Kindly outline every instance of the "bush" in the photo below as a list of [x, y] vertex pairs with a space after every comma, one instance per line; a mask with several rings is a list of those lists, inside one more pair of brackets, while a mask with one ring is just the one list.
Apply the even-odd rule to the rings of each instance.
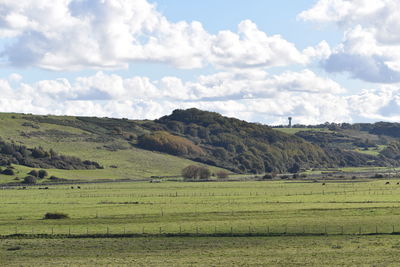
[[38, 177], [42, 179], [48, 176], [48, 174], [46, 170], [39, 170], [38, 175]]
[[22, 183], [27, 184], [36, 184], [37, 180], [37, 178], [33, 176], [26, 176], [23, 181]]
[[204, 179], [208, 179], [211, 175], [211, 174], [210, 170], [206, 167], [193, 165], [189, 165], [182, 170], [182, 176], [186, 179], [199, 179], [197, 178]]
[[218, 171], [216, 174], [218, 178], [223, 179], [228, 178], [229, 174], [228, 172], [224, 171]]
[[9, 168], [6, 169], [1, 172], [1, 173], [5, 175], [14, 175], [15, 174], [13, 169]]
[[31, 170], [28, 174], [35, 177], [39, 177], [39, 175], [38, 171], [34, 170]]
[[208, 179], [211, 175], [211, 174], [210, 170], [206, 167], [199, 167], [198, 171], [198, 175], [200, 179]]
[[46, 213], [43, 219], [66, 219], [70, 217], [66, 214], [62, 213], [53, 213], [47, 212], [49, 213]]

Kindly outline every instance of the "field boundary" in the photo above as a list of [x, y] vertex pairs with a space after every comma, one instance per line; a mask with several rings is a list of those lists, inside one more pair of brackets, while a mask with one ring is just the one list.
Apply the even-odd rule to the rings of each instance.
[[154, 238], [161, 237], [297, 237], [330, 236], [373, 236], [386, 235], [384, 236], [400, 235], [400, 232], [394, 232], [390, 233], [336, 233], [332, 234], [326, 233], [215, 233], [217, 234], [211, 233], [174, 233], [152, 234], [142, 234], [138, 233], [130, 234], [19, 234], [1, 235], [0, 240], [9, 239], [35, 239], [39, 238], [44, 239], [60, 239], [67, 238], [71, 239], [88, 238], [137, 238], [150, 237]]

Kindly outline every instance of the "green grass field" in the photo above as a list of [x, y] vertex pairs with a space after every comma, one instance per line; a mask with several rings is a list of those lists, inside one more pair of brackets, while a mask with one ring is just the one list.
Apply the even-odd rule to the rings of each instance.
[[332, 132], [331, 130], [324, 128], [272, 128], [275, 130], [283, 132], [289, 134], [294, 134], [301, 131], [310, 131], [327, 132]]
[[[363, 233], [375, 233], [378, 226], [378, 232], [387, 233], [400, 229], [400, 186], [391, 179], [391, 184], [386, 185], [384, 180], [359, 182], [328, 183], [324, 186], [320, 183], [303, 182], [209, 182], [199, 183], [167, 182], [156, 184], [141, 182], [98, 184], [81, 184], [81, 189], [71, 189], [69, 185], [51, 186], [49, 190], [40, 190], [36, 187], [31, 187], [26, 190], [10, 189], [2, 190], [0, 196], [1, 211], [0, 216], [0, 234], [5, 235], [17, 233], [38, 234], [66, 234], [70, 231], [74, 234], [98, 234], [147, 233], [151, 234], [168, 233], [197, 233], [208, 234], [233, 232], [238, 234], [251, 233], [333, 233], [358, 233], [360, 226]], [[65, 212], [71, 217], [65, 220], [42, 220], [45, 212]]]
[[[400, 246], [398, 236], [391, 233], [400, 231], [400, 187], [397, 180], [354, 180], [350, 181], [318, 183], [289, 181], [247, 182], [168, 182], [158, 183], [138, 182], [91, 184], [80, 184], [81, 189], [76, 189], [77, 185], [64, 185], [52, 186], [47, 190], [40, 190], [35, 186], [25, 190], [13, 189], [0, 190], [0, 261], [7, 266], [101, 265], [192, 266], [367, 266], [395, 266]], [[45, 212], [62, 212], [69, 215], [70, 219], [52, 220], [43, 220]], [[26, 234], [21, 236], [12, 236], [15, 234]]]
[[192, 237], [132, 238], [82, 239], [16, 239], [0, 240], [0, 260], [3, 266], [398, 266], [398, 255], [400, 251], [400, 242], [398, 236], [325, 236], [319, 237], [231, 237], [218, 238]]

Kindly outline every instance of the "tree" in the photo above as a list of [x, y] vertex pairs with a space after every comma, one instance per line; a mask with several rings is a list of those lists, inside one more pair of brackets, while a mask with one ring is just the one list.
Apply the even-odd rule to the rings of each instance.
[[198, 177], [201, 179], [208, 179], [211, 175], [211, 174], [210, 170], [206, 167], [198, 167]]
[[197, 172], [198, 166], [192, 165], [190, 165], [186, 167], [182, 170], [182, 176], [187, 179], [195, 179], [197, 175]]
[[298, 173], [300, 170], [301, 169], [299, 164], [298, 163], [294, 163], [292, 167], [290, 169], [289, 167], [289, 172], [292, 173]]
[[228, 172], [224, 171], [218, 171], [216, 174], [219, 179], [223, 179], [228, 178], [229, 174]]
[[211, 175], [211, 174], [210, 170], [206, 167], [193, 165], [189, 165], [182, 170], [182, 176], [186, 179], [208, 179]]
[[14, 170], [12, 168], [8, 168], [6, 169], [1, 172], [1, 173], [5, 175], [14, 175]]
[[39, 170], [38, 175], [38, 177], [42, 179], [48, 176], [48, 174], [46, 170]]
[[37, 178], [38, 176], [39, 178], [39, 174], [37, 170], [31, 170], [28, 174]]
[[22, 183], [27, 184], [36, 184], [37, 179], [35, 178], [37, 177], [31, 176], [26, 176], [23, 181]]

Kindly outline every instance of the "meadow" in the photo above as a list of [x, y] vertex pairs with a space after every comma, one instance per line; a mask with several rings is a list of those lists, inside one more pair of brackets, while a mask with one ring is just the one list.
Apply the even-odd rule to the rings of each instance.
[[[384, 266], [395, 266], [400, 244], [398, 237], [400, 230], [400, 186], [397, 180], [364, 180], [357, 180], [313, 182], [307, 181], [187, 182], [128, 182], [93, 184], [51, 185], [47, 190], [34, 186], [23, 189], [17, 188], [0, 190], [0, 262], [7, 266], [36, 265], [44, 266], [67, 265], [196, 266], [335, 266], [373, 265]], [[42, 218], [46, 212], [60, 212], [70, 215], [68, 219], [51, 220]]]
[[[386, 184], [386, 180], [352, 180], [339, 182], [335, 181], [322, 183], [309, 181], [262, 181], [240, 182], [163, 182], [159, 183], [137, 182], [90, 184], [72, 185], [51, 185], [48, 190], [41, 190], [36, 186], [28, 187], [25, 191], [17, 188], [0, 190], [0, 200], [1, 209], [0, 220], [0, 235], [23, 234], [152, 234], [246, 234], [263, 235], [289, 233], [334, 234], [383, 233], [400, 232], [400, 187], [395, 180], [390, 180], [390, 184]], [[64, 212], [71, 218], [62, 220], [47, 220], [43, 219], [46, 212]]]

